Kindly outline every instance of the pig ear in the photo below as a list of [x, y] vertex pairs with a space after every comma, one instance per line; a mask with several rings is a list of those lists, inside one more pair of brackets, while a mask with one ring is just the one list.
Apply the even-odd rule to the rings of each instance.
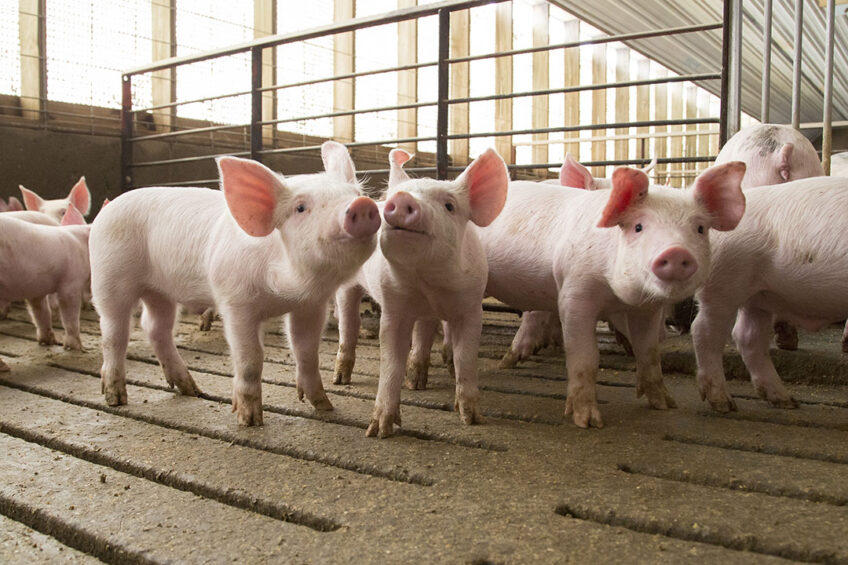
[[727, 163], [710, 167], [697, 177], [694, 187], [694, 196], [696, 201], [707, 209], [712, 218], [711, 227], [720, 231], [728, 231], [733, 229], [737, 226], [745, 211], [745, 197], [741, 188], [741, 183], [746, 170], [745, 162], [733, 161]]
[[322, 158], [325, 171], [340, 178], [345, 182], [355, 184], [356, 182], [354, 164], [347, 149], [344, 145], [334, 141], [326, 141], [321, 148]]
[[43, 205], [44, 202], [42, 198], [32, 191], [26, 188], [22, 185], [18, 185], [20, 190], [24, 201], [24, 204], [27, 210], [35, 211], [39, 211]]
[[248, 234], [255, 237], [263, 237], [268, 235], [276, 228], [275, 215], [278, 193], [286, 190], [280, 177], [265, 166], [255, 161], [233, 157], [221, 157], [217, 161], [221, 182], [221, 188], [224, 193], [227, 205], [233, 217], [241, 228]]
[[572, 157], [570, 153], [567, 153], [563, 164], [560, 171], [559, 179], [562, 186], [593, 190], [596, 188], [595, 180], [589, 170]]
[[74, 204], [69, 204], [68, 208], [62, 218], [61, 224], [62, 226], [69, 225], [85, 225], [85, 220], [83, 216]]
[[90, 193], [83, 175], [76, 184], [72, 188], [68, 196], [68, 200], [85, 216], [90, 212]]
[[599, 222], [597, 225], [604, 228], [616, 226], [622, 222], [627, 211], [642, 203], [647, 196], [649, 183], [647, 175], [642, 170], [626, 167], [617, 167], [612, 174], [612, 190]]
[[502, 210], [506, 200], [509, 178], [507, 169], [503, 160], [497, 152], [490, 148], [471, 163], [456, 180], [468, 190], [470, 205], [470, 220], [479, 226], [484, 227], [492, 223]]
[[20, 211], [24, 210], [24, 208], [20, 201], [15, 197], [10, 197], [8, 201], [8, 211]]
[[8, 204], [1, 198], [0, 199], [0, 213], [4, 212], [8, 212], [9, 208]]
[[402, 149], [393, 149], [389, 154], [390, 168], [388, 188], [392, 188], [398, 184], [410, 180], [410, 178], [406, 172], [402, 168], [403, 164], [411, 159], [412, 155]]
[[779, 155], [780, 162], [779, 167], [779, 173], [784, 182], [789, 181], [790, 179], [790, 160], [794, 147], [793, 143], [786, 143], [781, 149]]

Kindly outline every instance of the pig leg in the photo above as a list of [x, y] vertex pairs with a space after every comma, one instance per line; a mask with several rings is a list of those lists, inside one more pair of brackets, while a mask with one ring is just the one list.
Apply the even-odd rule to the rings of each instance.
[[714, 410], [721, 412], [737, 411], [736, 403], [727, 390], [725, 375], [723, 367], [723, 353], [725, 344], [734, 324], [736, 316], [736, 307], [726, 302], [713, 304], [703, 301], [699, 305], [699, 312], [691, 327], [697, 366], [697, 380], [702, 400], [707, 400]]
[[264, 358], [262, 336], [261, 320], [246, 309], [232, 309], [221, 307], [225, 336], [231, 351], [234, 370], [232, 406], [232, 412], [236, 413], [239, 425], [250, 426], [259, 426], [263, 424], [261, 385], [261, 377]]
[[572, 415], [573, 421], [578, 427], [585, 428], [592, 426], [600, 428], [604, 426], [597, 402], [595, 385], [600, 358], [596, 337], [597, 313], [584, 306], [588, 302], [578, 298], [574, 300], [560, 299], [560, 318], [562, 322], [564, 346], [568, 379], [565, 415]]
[[798, 408], [798, 404], [791, 396], [785, 388], [769, 356], [769, 346], [771, 338], [772, 316], [769, 312], [746, 304], [739, 311], [736, 323], [733, 329], [733, 337], [742, 358], [751, 376], [752, 382], [758, 395], [765, 399], [773, 406], [780, 408]]
[[465, 424], [477, 424], [486, 422], [479, 409], [479, 396], [477, 366], [480, 337], [482, 329], [482, 308], [473, 311], [460, 318], [449, 321], [451, 339], [453, 345], [456, 380], [455, 411], [459, 412], [461, 421]]
[[319, 307], [306, 310], [296, 310], [291, 312], [288, 317], [288, 336], [295, 359], [296, 365], [296, 388], [299, 400], [303, 400], [304, 396], [316, 410], [333, 411], [333, 407], [324, 390], [319, 369], [319, 348], [322, 334], [326, 320], [326, 302]]
[[664, 308], [658, 308], [650, 312], [642, 313], [629, 313], [626, 319], [637, 367], [636, 371], [637, 383], [636, 390], [637, 398], [645, 395], [652, 408], [663, 410], [669, 408], [676, 408], [676, 403], [664, 384], [661, 369], [659, 345], [659, 328], [662, 328], [664, 320]]
[[0, 320], [3, 320], [7, 318], [9, 313], [11, 304], [8, 302], [0, 300]]
[[406, 378], [404, 382], [405, 387], [411, 390], [426, 390], [432, 345], [440, 322], [436, 319], [420, 319], [415, 323], [413, 331], [412, 347], [407, 366]]
[[393, 434], [393, 424], [401, 425], [399, 404], [402, 384], [405, 373], [405, 365], [411, 348], [411, 336], [415, 320], [399, 312], [394, 312], [384, 305], [380, 321], [380, 374], [375, 407], [365, 436], [385, 438]]
[[336, 358], [333, 384], [350, 384], [352, 373], [355, 363], [356, 347], [361, 326], [360, 305], [363, 294], [362, 288], [357, 284], [346, 288], [342, 287], [336, 293], [336, 305], [335, 314], [338, 320], [339, 342], [339, 347]]
[[141, 320], [142, 327], [145, 331], [165, 376], [166, 381], [172, 389], [175, 385], [182, 394], [188, 396], [198, 396], [200, 391], [190, 374], [184, 361], [178, 352], [173, 337], [173, 329], [177, 313], [177, 304], [161, 295], [148, 292], [142, 298], [144, 305]]
[[111, 296], [109, 300], [100, 300], [97, 305], [100, 321], [102, 339], [103, 363], [101, 369], [101, 384], [102, 392], [108, 405], [113, 406], [127, 404], [126, 378], [125, 362], [127, 346], [129, 341], [131, 314], [136, 305], [136, 299], [125, 301], [115, 301], [116, 296]]
[[842, 352], [844, 353], [848, 353], [848, 321], [846, 321], [845, 328], [843, 332], [842, 341]]
[[80, 324], [81, 292], [61, 293], [58, 298], [59, 302], [59, 311], [62, 323], [65, 333], [63, 346], [67, 350], [71, 350], [84, 351], [82, 346], [80, 334]]
[[775, 320], [773, 328], [775, 336], [775, 342], [778, 348], [784, 350], [794, 351], [798, 349], [798, 331], [795, 326], [784, 320]]
[[200, 322], [199, 327], [200, 331], [210, 331], [212, 326], [213, 321], [215, 317], [215, 310], [212, 306], [203, 311], [200, 317]]
[[0, 372], [9, 372], [10, 370], [9, 366], [1, 359], [0, 360]]
[[552, 316], [549, 312], [543, 311], [523, 312], [520, 326], [513, 340], [509, 350], [502, 359], [499, 366], [503, 368], [513, 368], [521, 361], [525, 360], [545, 346]]
[[443, 341], [441, 354], [443, 363], [446, 367], [451, 377], [455, 378], [454, 356], [450, 334], [450, 329], [447, 323], [443, 322], [442, 326], [443, 330]]
[[39, 344], [44, 345], [58, 345], [59, 343], [56, 339], [52, 329], [52, 316], [47, 295], [39, 298], [31, 299], [26, 300], [28, 310], [36, 328], [37, 339]]

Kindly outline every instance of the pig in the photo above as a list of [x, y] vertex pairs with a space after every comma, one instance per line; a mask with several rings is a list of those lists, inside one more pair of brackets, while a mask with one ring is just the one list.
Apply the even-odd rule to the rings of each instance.
[[63, 199], [49, 200], [44, 200], [34, 192], [24, 187], [23, 185], [18, 185], [23, 197], [25, 208], [31, 211], [40, 211], [54, 218], [57, 222], [60, 221], [70, 204], [73, 204], [82, 215], [85, 216], [89, 215], [91, 199], [84, 175], [79, 180], [72, 188], [67, 197]]
[[24, 210], [19, 200], [14, 197], [9, 197], [8, 203], [0, 197], [0, 213], [6, 212], [19, 211]]
[[[383, 222], [379, 234], [379, 248], [364, 265], [353, 284], [343, 287], [337, 294], [340, 340], [336, 368], [337, 383], [349, 383], [355, 357], [355, 346], [360, 324], [359, 305], [364, 291], [380, 304], [380, 375], [375, 406], [366, 434], [383, 438], [393, 434], [393, 424], [400, 425], [400, 394], [408, 359], [412, 368], [410, 388], [424, 388], [433, 334], [441, 319], [448, 328], [446, 338], [452, 345], [454, 370], [456, 378], [455, 408], [464, 424], [482, 423], [484, 419], [480, 412], [477, 378], [477, 356], [482, 326], [482, 302], [487, 276], [486, 258], [478, 236], [469, 226], [487, 226], [498, 216], [505, 202], [509, 177], [504, 161], [494, 150], [488, 149], [472, 162], [456, 180], [411, 179], [401, 167], [411, 156], [400, 148], [390, 151], [390, 173], [388, 191], [382, 207]], [[413, 327], [421, 347], [410, 355]], [[415, 382], [423, 374], [424, 383]]]
[[5, 248], [0, 257], [0, 300], [6, 303], [17, 300], [25, 300], [36, 327], [38, 343], [45, 345], [57, 344], [51, 325], [52, 318], [47, 296], [53, 293], [58, 294], [61, 318], [65, 334], [63, 344], [65, 349], [82, 350], [79, 327], [79, 315], [83, 290], [88, 284], [90, 270], [89, 266], [88, 243], [90, 228], [74, 206], [70, 205], [63, 217], [61, 226], [41, 225], [17, 219], [13, 213], [0, 214], [0, 238]]
[[[4, 213], [4, 217], [9, 217], [35, 224], [54, 226], [58, 226], [59, 222], [47, 215], [41, 212], [31, 211], [27, 211], [20, 209]], [[10, 302], [0, 299], [0, 319], [7, 319], [10, 307]], [[58, 307], [58, 300], [55, 304], [51, 304], [51, 309]], [[52, 300], [55, 295], [50, 295]]]
[[103, 392], [108, 405], [127, 404], [125, 361], [131, 313], [139, 299], [143, 304], [142, 325], [160, 362], [166, 381], [185, 395], [195, 396], [200, 392], [175, 346], [172, 333], [178, 302], [197, 312], [213, 305], [221, 313], [234, 367], [232, 409], [240, 425], [250, 426], [263, 424], [261, 386], [263, 362], [262, 320], [287, 314], [286, 328], [296, 364], [296, 392], [302, 401], [304, 396], [319, 411], [333, 408], [323, 388], [318, 367], [318, 349], [329, 303], [339, 285], [352, 278], [375, 248], [380, 219], [376, 203], [362, 194], [353, 163], [344, 145], [329, 140], [320, 148], [326, 172], [284, 177], [255, 161], [223, 156], [217, 162], [222, 189], [145, 187], [122, 194], [105, 207], [93, 222], [91, 243], [93, 301], [100, 315], [103, 356], [101, 372]]
[[[742, 129], [730, 138], [716, 157], [715, 164], [733, 161], [746, 162], [747, 170], [743, 183], [743, 189], [768, 185], [775, 185], [804, 178], [823, 176], [824, 171], [816, 149], [804, 135], [790, 126], [774, 124], [758, 124]], [[798, 335], [795, 327], [782, 320], [776, 320], [774, 326], [776, 343], [780, 349], [796, 350], [798, 346]]]
[[703, 284], [710, 269], [710, 230], [733, 230], [745, 211], [745, 198], [740, 187], [746, 165], [734, 162], [705, 170], [689, 191], [650, 185], [646, 174], [639, 170], [623, 167], [614, 170], [611, 190], [589, 191], [540, 183], [512, 182], [504, 209], [490, 227], [478, 230], [490, 269], [486, 293], [517, 309], [557, 311], [561, 320], [568, 376], [568, 390], [565, 411], [578, 427], [600, 427], [604, 424], [596, 401], [595, 382], [600, 358], [595, 333], [597, 320], [610, 316], [625, 322], [637, 362], [637, 396], [646, 395], [651, 406], [660, 409], [676, 406], [662, 380], [658, 344], [664, 306], [692, 295]]
[[811, 330], [848, 317], [848, 255], [844, 252], [848, 245], [848, 178], [823, 177], [793, 181], [778, 185], [753, 188], [744, 191], [749, 207], [735, 232], [716, 234], [713, 240], [713, 267], [704, 287], [695, 294], [700, 308], [692, 327], [700, 394], [719, 412], [735, 411], [737, 407], [727, 390], [722, 361], [723, 348], [730, 332], [749, 372], [756, 392], [773, 406], [793, 409], [798, 405], [784, 387], [769, 356], [772, 317], [776, 316]]
[[833, 154], [831, 158], [831, 176], [848, 177], [848, 152], [843, 152], [841, 153]]

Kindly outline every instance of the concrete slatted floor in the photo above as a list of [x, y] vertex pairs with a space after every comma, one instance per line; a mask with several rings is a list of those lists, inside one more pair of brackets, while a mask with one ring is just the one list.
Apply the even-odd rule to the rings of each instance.
[[0, 557], [0, 563], [90, 563], [241, 562], [258, 563], [385, 562], [516, 563], [563, 562], [848, 562], [848, 388], [837, 385], [790, 385], [803, 407], [792, 412], [772, 409], [753, 397], [749, 382], [731, 381], [740, 412], [716, 416], [700, 401], [691, 375], [666, 376], [680, 409], [654, 412], [635, 393], [631, 363], [603, 333], [599, 395], [606, 428], [581, 431], [564, 418], [564, 359], [547, 351], [511, 371], [496, 368], [519, 320], [512, 314], [487, 313], [480, 359], [484, 426], [464, 427], [452, 410], [454, 385], [435, 353], [428, 391], [403, 391], [403, 426], [395, 437], [383, 441], [364, 437], [377, 385], [379, 348], [375, 339], [361, 339], [352, 385], [335, 387], [330, 381], [338, 334], [329, 328], [321, 347], [321, 368], [334, 412], [318, 413], [296, 399], [292, 358], [275, 324], [268, 327], [264, 377], [265, 427], [240, 429], [230, 411], [230, 362], [219, 322], [206, 334], [195, 330], [194, 317], [185, 317], [178, 329], [178, 345], [205, 396], [187, 399], [169, 390], [149, 346], [136, 329], [128, 352], [128, 406], [106, 407], [100, 394], [98, 325], [93, 311], [83, 312], [85, 354], [38, 346], [24, 309], [16, 308], [0, 324], [0, 354], [13, 370], [0, 375]]

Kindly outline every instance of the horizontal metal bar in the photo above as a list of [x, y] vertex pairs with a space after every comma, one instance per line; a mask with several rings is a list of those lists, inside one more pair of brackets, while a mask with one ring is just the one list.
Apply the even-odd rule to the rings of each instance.
[[492, 3], [499, 3], [507, 0], [447, 0], [442, 2], [407, 8], [381, 14], [347, 20], [294, 33], [268, 36], [248, 42], [192, 55], [168, 58], [149, 64], [129, 69], [122, 74], [126, 75], [134, 75], [241, 53], [247, 52], [254, 48], [264, 48], [311, 39], [333, 34], [338, 34], [393, 23], [435, 15], [442, 9], [451, 11], [462, 10]]
[[685, 118], [678, 119], [613, 123], [555, 127], [518, 130], [510, 130], [493, 132], [461, 134], [451, 134], [446, 137], [450, 139], [466, 139], [484, 137], [493, 137], [534, 134], [539, 133], [549, 133], [590, 130], [640, 127], [707, 124], [720, 122], [718, 118]]
[[251, 94], [250, 90], [220, 95], [187, 100], [188, 101], [179, 101], [171, 103], [158, 105], [142, 108], [132, 110], [133, 113], [138, 113], [159, 110], [205, 102], [241, 96], [245, 96]]
[[230, 156], [249, 157], [251, 151], [243, 151], [241, 152], [231, 152], [216, 154], [182, 158], [132, 163], [131, 162], [130, 167], [137, 168], [144, 167], [168, 165], [178, 163], [182, 163], [195, 162], [225, 156]]
[[690, 82], [721, 79], [721, 73], [704, 73], [700, 74], [684, 75], [673, 77], [666, 77], [654, 79], [646, 79], [618, 82], [587, 85], [532, 91], [517, 92], [475, 97], [458, 98], [448, 100], [448, 104], [454, 104], [534, 96], [600, 90], [657, 84], [684, 82]]
[[145, 141], [179, 136], [196, 133], [205, 133], [230, 129], [245, 128], [250, 127], [250, 124], [236, 124], [234, 125], [229, 125], [213, 126], [168, 132], [143, 136], [138, 136], [127, 139], [128, 141], [133, 142]]
[[[431, 172], [435, 173], [437, 171], [437, 167], [435, 165], [430, 167], [404, 167], [404, 171], [407, 173], [427, 173]], [[379, 169], [357, 170], [356, 173], [358, 174], [367, 175], [386, 174], [390, 173], [391, 169], [385, 168], [387, 169]]]
[[[586, 167], [601, 166], [616, 166], [647, 165], [651, 160], [646, 158], [644, 159], [614, 160], [592, 161], [581, 161], [580, 163]], [[691, 157], [667, 158], [661, 158], [657, 159], [657, 165], [668, 164], [704, 162], [710, 162], [715, 160], [716, 156], [695, 156]], [[508, 169], [522, 170], [546, 168], [560, 168], [563, 163], [546, 163], [542, 164], [522, 164], [507, 165]], [[464, 170], [464, 167], [455, 167], [456, 170]]]
[[[355, 147], [382, 145], [390, 145], [404, 143], [431, 141], [436, 141], [436, 136], [430, 137], [415, 137], [374, 141], [352, 142], [343, 144], [348, 148]], [[321, 145], [316, 145], [312, 146], [306, 146], [290, 148], [269, 149], [258, 152], [262, 155], [292, 153], [310, 150], [320, 150]]]
[[599, 44], [628, 41], [679, 34], [711, 30], [723, 28], [721, 21], [712, 23], [690, 26], [682, 26], [666, 29], [615, 35], [557, 44], [492, 53], [480, 55], [452, 58], [447, 61], [452, 64], [478, 60], [525, 54]]
[[261, 88], [262, 92], [285, 89], [295, 87], [309, 86], [325, 82], [329, 82], [385, 73], [392, 72], [397, 72], [437, 66], [438, 62], [429, 62], [425, 63], [419, 63], [379, 69], [349, 73], [294, 83], [290, 83], [282, 85], [274, 85]]
[[356, 110], [348, 110], [309, 116], [263, 121], [259, 125], [270, 125], [295, 122], [309, 120], [322, 119], [343, 116], [392, 111], [404, 109], [418, 108], [430, 106], [436, 106], [437, 102], [422, 102], [416, 103]]

